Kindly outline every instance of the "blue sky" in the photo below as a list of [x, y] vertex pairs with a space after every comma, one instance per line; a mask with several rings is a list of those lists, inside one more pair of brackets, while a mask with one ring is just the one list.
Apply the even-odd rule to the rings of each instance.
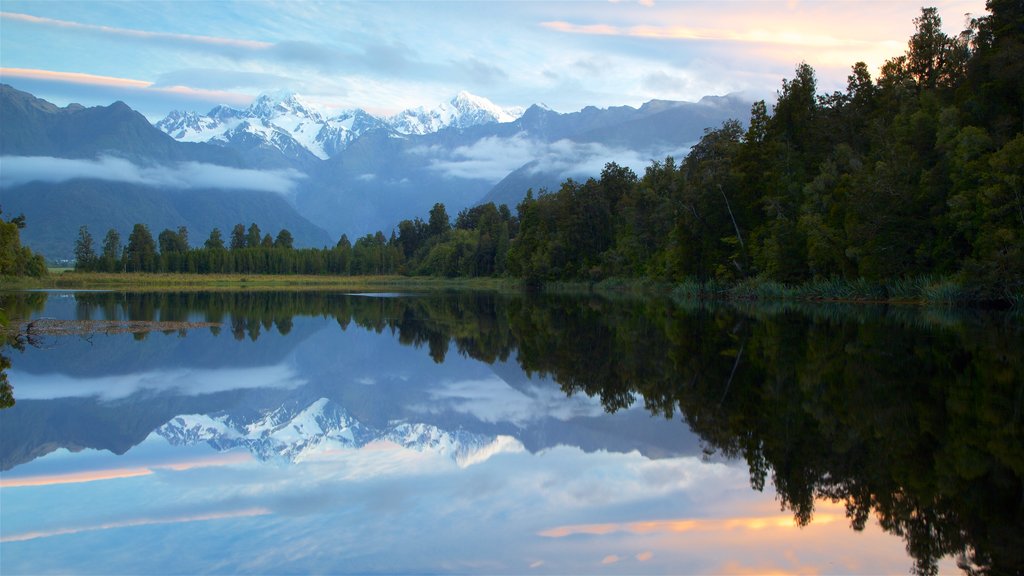
[[[464, 89], [506, 106], [542, 103], [565, 113], [587, 106], [638, 105], [650, 99], [696, 100], [705, 95], [741, 91], [769, 99], [800, 60], [815, 66], [823, 92], [843, 87], [851, 64], [862, 59], [873, 69], [904, 50], [921, 4], [912, 1], [868, 2], [660, 2], [364, 2], [49, 2], [4, 0], [0, 24], [0, 80], [64, 106], [72, 101], [94, 106], [120, 99], [156, 120], [174, 108], [205, 111], [219, 102], [242, 107], [260, 92], [294, 90], [330, 108], [362, 107], [381, 114], [419, 105], [433, 106]], [[938, 7], [948, 33], [963, 29], [966, 13], [983, 14], [984, 0], [954, 0], [927, 3]]]

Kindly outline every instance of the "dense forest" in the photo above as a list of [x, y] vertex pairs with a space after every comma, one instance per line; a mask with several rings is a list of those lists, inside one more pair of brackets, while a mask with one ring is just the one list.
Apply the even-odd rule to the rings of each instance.
[[382, 231], [350, 242], [344, 235], [333, 249], [293, 249], [289, 232], [263, 236], [257, 226], [236, 225], [227, 248], [217, 229], [201, 248], [189, 248], [186, 229], [161, 231], [158, 246], [144, 225], [137, 225], [123, 251], [116, 231], [108, 233], [98, 256], [84, 227], [77, 242], [78, 267], [86, 270], [338, 274], [393, 274], [463, 276], [509, 275], [535, 285], [558, 280], [594, 281], [609, 278], [646, 278], [673, 283], [694, 282], [734, 286], [757, 281], [789, 285], [824, 281], [885, 283], [912, 278], [953, 283], [976, 299], [1019, 299], [1024, 289], [1024, 10], [1020, 0], [988, 0], [988, 15], [971, 20], [969, 28], [955, 37], [944, 34], [937, 10], [923, 8], [904, 54], [888, 60], [874, 80], [862, 61], [853, 65], [846, 90], [819, 95], [813, 68], [800, 63], [791, 79], [784, 79], [775, 103], [755, 102], [747, 127], [735, 120], [707, 132], [684, 159], [653, 162], [642, 175], [610, 162], [598, 178], [580, 182], [569, 179], [556, 191], [529, 192], [515, 212], [489, 204], [462, 211], [452, 223], [443, 205], [437, 203], [426, 219], [403, 220], [387, 237]]

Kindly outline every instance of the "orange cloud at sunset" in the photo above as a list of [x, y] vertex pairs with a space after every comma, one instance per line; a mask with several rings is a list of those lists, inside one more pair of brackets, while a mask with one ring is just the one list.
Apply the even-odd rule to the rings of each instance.
[[250, 96], [224, 91], [199, 89], [182, 86], [157, 86], [152, 82], [133, 79], [73, 72], [56, 71], [37, 69], [0, 67], [0, 78], [7, 77], [82, 85], [97, 86], [135, 90], [152, 93], [171, 94], [188, 98], [214, 99], [229, 104], [243, 105], [252, 100]]
[[198, 468], [230, 465], [252, 460], [251, 454], [247, 452], [231, 452], [187, 461], [130, 468], [116, 468], [46, 475], [40, 475], [10, 478], [8, 477], [0, 478], [0, 488], [30, 487], [69, 484], [129, 478], [151, 475], [160, 470], [182, 471]]
[[[539, 532], [540, 537], [559, 538], [575, 535], [605, 535], [622, 532], [636, 534], [726, 531], [739, 530], [756, 530], [797, 528], [791, 515], [780, 515], [772, 517], [767, 517], [688, 519], [678, 519], [621, 523], [587, 524], [561, 526]], [[843, 514], [829, 513], [817, 513], [814, 518], [815, 524], [826, 524], [844, 519]]]

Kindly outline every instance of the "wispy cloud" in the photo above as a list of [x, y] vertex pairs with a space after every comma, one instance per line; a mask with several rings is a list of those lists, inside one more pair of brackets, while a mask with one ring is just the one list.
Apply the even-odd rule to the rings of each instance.
[[[742, 530], [766, 530], [798, 528], [791, 514], [781, 513], [776, 516], [728, 518], [708, 518], [678, 519], [616, 523], [584, 524], [561, 526], [541, 531], [538, 535], [550, 538], [561, 538], [580, 535], [601, 536], [618, 533], [643, 534], [696, 532], [714, 531], [716, 532]], [[845, 520], [845, 515], [836, 513], [817, 513], [814, 518], [814, 522], [819, 525]]]
[[[470, 145], [458, 147], [446, 155], [431, 160], [431, 168], [449, 177], [465, 179], [477, 179], [496, 182], [515, 170], [531, 162], [531, 172], [554, 174], [560, 179], [568, 177], [584, 178], [597, 176], [608, 162], [615, 162], [639, 172], [653, 160], [663, 159], [667, 155], [682, 157], [690, 146], [682, 146], [672, 150], [661, 149], [638, 151], [596, 143], [581, 143], [565, 139], [554, 142], [548, 142], [532, 139], [523, 132], [512, 137], [485, 137]], [[426, 155], [442, 153], [438, 150], [422, 149], [418, 152]]]
[[307, 383], [293, 368], [282, 364], [269, 367], [226, 369], [190, 369], [160, 370], [149, 372], [93, 378], [80, 378], [59, 374], [17, 373], [17, 381], [24, 384], [19, 390], [19, 398], [30, 399], [47, 399], [77, 397], [98, 397], [107, 401], [126, 398], [142, 391], [173, 392], [197, 395], [233, 390], [261, 388], [293, 389]]
[[10, 12], [0, 12], [1, 19], [98, 34], [117, 36], [132, 39], [162, 42], [182, 47], [200, 47], [206, 49], [212, 48], [240, 54], [244, 51], [265, 51], [274, 47], [273, 43], [249, 40], [219, 37], [173, 33], [155, 32], [109, 26], [94, 25], [71, 21], [40, 17], [27, 14]]
[[139, 165], [125, 159], [102, 155], [96, 159], [73, 159], [33, 156], [2, 156], [0, 160], [0, 185], [7, 187], [35, 181], [55, 183], [81, 178], [122, 182], [146, 186], [182, 189], [225, 189], [258, 191], [285, 194], [290, 192], [305, 175], [293, 169], [281, 170], [259, 170], [236, 168], [197, 162], [184, 162], [172, 165]]
[[235, 451], [182, 461], [127, 468], [111, 468], [58, 474], [12, 477], [9, 473], [0, 479], [0, 488], [30, 487], [84, 483], [147, 476], [164, 469], [177, 472], [201, 468], [231, 465], [251, 461], [252, 457], [249, 452]]
[[172, 524], [258, 516], [266, 515], [272, 513], [266, 508], [255, 507], [244, 509], [183, 516], [140, 518], [121, 520], [97, 524], [59, 528], [21, 533], [0, 537], [0, 542], [18, 542], [79, 533], [131, 527], [165, 524]]
[[482, 421], [492, 423], [510, 422], [518, 426], [524, 426], [533, 421], [545, 418], [552, 418], [565, 421], [579, 417], [593, 417], [605, 413], [598, 400], [581, 395], [567, 399], [562, 391], [555, 386], [532, 386], [522, 389], [514, 389], [498, 378], [480, 381], [471, 380], [446, 383], [430, 392], [431, 402], [412, 409], [422, 412], [438, 412], [446, 410], [472, 415]]
[[643, 25], [623, 27], [606, 24], [579, 24], [563, 21], [550, 21], [541, 23], [542, 27], [560, 32], [578, 34], [608, 36], [620, 36], [664, 40], [685, 40], [718, 41], [769, 44], [779, 44], [814, 47], [829, 47], [859, 45], [870, 45], [868, 41], [844, 38], [799, 30], [737, 29], [696, 28], [676, 25]]
[[[143, 94], [172, 96], [194, 100], [213, 101], [236, 105], [246, 105], [252, 100], [252, 96], [214, 89], [197, 88], [170, 82], [174, 76], [162, 77], [158, 83], [134, 79], [84, 73], [22, 68], [0, 68], [0, 76], [14, 78], [71, 84], [122, 89], [139, 92]], [[238, 75], [227, 74], [219, 83], [218, 88], [231, 88], [244, 84], [237, 81]], [[214, 83], [206, 82], [208, 86]]]

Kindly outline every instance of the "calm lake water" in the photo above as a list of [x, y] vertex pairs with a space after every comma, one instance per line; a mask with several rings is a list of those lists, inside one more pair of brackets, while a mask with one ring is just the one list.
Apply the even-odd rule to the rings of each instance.
[[1019, 314], [857, 306], [700, 308], [650, 300], [618, 302], [578, 297], [502, 297], [476, 293], [353, 295], [316, 292], [159, 294], [55, 292], [7, 295], [0, 302], [11, 317], [218, 322], [220, 326], [150, 333], [45, 337], [22, 350], [5, 349], [17, 405], [0, 413], [0, 572], [122, 574], [243, 573], [648, 573], [699, 574], [960, 572], [958, 563], [1004, 573], [1024, 570], [1024, 332]]

